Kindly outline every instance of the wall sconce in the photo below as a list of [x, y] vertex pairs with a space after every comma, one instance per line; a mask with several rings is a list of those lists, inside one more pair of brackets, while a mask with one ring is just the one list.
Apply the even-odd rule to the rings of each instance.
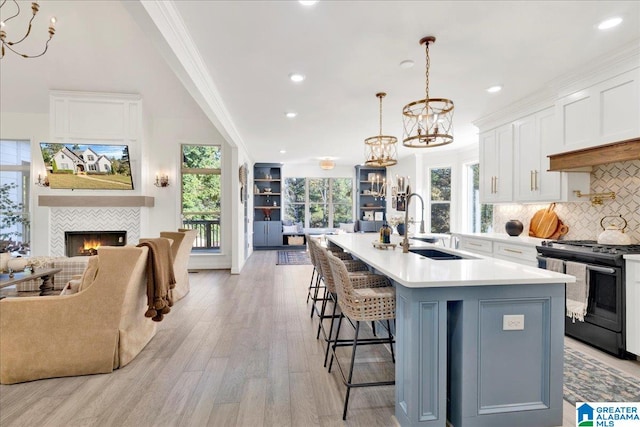
[[169, 185], [169, 179], [168, 175], [156, 175], [155, 181], [154, 185], [157, 187], [168, 187]]
[[49, 187], [50, 185], [48, 178], [48, 177], [45, 173], [45, 175], [43, 178], [41, 174], [38, 174], [38, 178], [35, 184], [42, 187]]

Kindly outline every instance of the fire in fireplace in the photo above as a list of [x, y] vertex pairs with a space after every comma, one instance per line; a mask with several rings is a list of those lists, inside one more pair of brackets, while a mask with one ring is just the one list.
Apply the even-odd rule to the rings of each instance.
[[97, 249], [101, 246], [122, 246], [126, 245], [126, 231], [67, 231], [65, 234], [66, 255], [70, 257], [75, 256], [89, 256], [97, 254]]

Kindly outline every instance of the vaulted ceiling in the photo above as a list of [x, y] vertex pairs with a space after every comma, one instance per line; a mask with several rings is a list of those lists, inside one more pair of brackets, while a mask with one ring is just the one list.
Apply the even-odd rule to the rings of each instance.
[[[46, 56], [31, 61], [7, 55], [0, 63], [0, 112], [47, 112], [49, 89], [141, 93], [147, 109], [156, 117], [207, 115], [232, 144], [244, 145], [254, 160], [307, 163], [326, 156], [335, 157], [338, 164], [355, 165], [364, 159], [363, 139], [378, 134], [378, 102], [376, 92], [385, 91], [383, 126], [384, 133], [402, 138], [401, 106], [425, 96], [425, 51], [417, 42], [425, 35], [436, 35], [437, 41], [431, 48], [430, 95], [448, 98], [455, 102], [454, 143], [437, 151], [475, 144], [477, 137], [473, 121], [544, 88], [547, 83], [625, 46], [640, 43], [640, 1], [321, 1], [308, 8], [295, 1], [230, 1], [182, 0], [169, 3], [183, 27], [179, 34], [155, 20], [155, 37], [138, 7], [115, 1], [61, 1], [41, 3], [41, 15], [55, 14], [59, 18], [58, 31]], [[171, 51], [158, 40], [169, 34], [182, 39], [184, 48], [191, 48], [203, 66], [190, 72], [206, 72], [212, 97], [194, 95], [193, 84], [176, 70], [182, 48]], [[621, 26], [605, 31], [595, 29], [600, 21], [614, 16], [623, 17]], [[296, 85], [287, 78], [291, 72], [302, 72], [307, 78]], [[503, 85], [503, 91], [490, 95], [484, 89], [495, 84]], [[406, 69], [399, 67], [403, 60], [413, 60], [416, 66]], [[400, 157], [417, 152], [401, 146]], [[218, 102], [213, 114], [203, 104]], [[299, 114], [292, 120], [284, 116], [291, 110]], [[34, 37], [37, 25], [46, 26], [44, 19], [34, 24]]]

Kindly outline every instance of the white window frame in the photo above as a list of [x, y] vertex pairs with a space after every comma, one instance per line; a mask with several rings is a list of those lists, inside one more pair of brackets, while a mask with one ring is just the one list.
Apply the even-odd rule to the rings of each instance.
[[[432, 165], [427, 168], [427, 200], [425, 200], [425, 215], [427, 218], [425, 226], [427, 232], [430, 233], [432, 228], [431, 206], [437, 204], [449, 204], [449, 233], [452, 229], [453, 216], [452, 207], [453, 209], [454, 190], [454, 173], [455, 169], [452, 164], [443, 164], [441, 165]], [[431, 198], [432, 181], [431, 176], [433, 169], [450, 169], [450, 199], [447, 201], [433, 201]]]

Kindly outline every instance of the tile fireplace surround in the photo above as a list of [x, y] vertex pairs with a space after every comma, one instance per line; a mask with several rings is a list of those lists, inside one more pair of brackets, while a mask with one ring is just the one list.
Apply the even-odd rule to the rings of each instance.
[[51, 256], [65, 256], [65, 231], [126, 231], [128, 244], [135, 244], [139, 241], [141, 225], [141, 207], [85, 208], [79, 208], [51, 207], [50, 212], [50, 245], [49, 252]]

